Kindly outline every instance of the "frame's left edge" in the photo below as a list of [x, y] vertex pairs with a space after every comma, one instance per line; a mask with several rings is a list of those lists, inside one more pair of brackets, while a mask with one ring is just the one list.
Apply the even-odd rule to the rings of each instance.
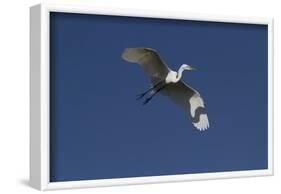
[[49, 26], [48, 28], [49, 13], [46, 7], [42, 3], [34, 6], [30, 7], [30, 177], [29, 183], [31, 187], [40, 190], [45, 190], [49, 182], [49, 99], [48, 95], [49, 91], [49, 61], [48, 57], [49, 43]]
[[40, 44], [41, 38], [41, 31], [40, 27], [41, 23], [41, 5], [35, 5], [30, 8], [30, 172], [29, 183], [31, 187], [41, 190], [41, 159], [40, 155], [41, 149], [41, 139], [40, 137], [41, 131], [40, 124], [41, 126], [40, 117], [40, 76], [41, 48]]
[[41, 190], [47, 190], [50, 183], [50, 98], [50, 57], [50, 10], [49, 6], [45, 4], [41, 4], [41, 57], [41, 75], [40, 79], [41, 83], [40, 85], [41, 101], [40, 107], [41, 105], [41, 160], [42, 158], [41, 165], [41, 171], [42, 175], [41, 184]]

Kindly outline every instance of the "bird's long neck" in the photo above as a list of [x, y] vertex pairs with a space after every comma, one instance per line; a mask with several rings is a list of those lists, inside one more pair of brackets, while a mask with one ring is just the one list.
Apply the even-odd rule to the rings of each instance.
[[176, 80], [176, 82], [180, 81], [180, 80], [182, 76], [182, 74], [184, 70], [182, 67], [180, 67], [177, 73]]

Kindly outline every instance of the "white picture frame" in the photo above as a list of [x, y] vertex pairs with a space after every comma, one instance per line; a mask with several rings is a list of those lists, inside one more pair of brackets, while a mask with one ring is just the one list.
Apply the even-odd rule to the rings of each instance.
[[[260, 176], [273, 175], [273, 19], [236, 17], [205, 15], [199, 15], [180, 12], [174, 12], [152, 11], [114, 8], [74, 6], [68, 5], [41, 4], [30, 7], [30, 81], [31, 93], [30, 108], [31, 112], [30, 129], [30, 185], [35, 188], [41, 190], [50, 190], [68, 188], [76, 188], [95, 187], [121, 185], [157, 183], [197, 180], [216, 179], [242, 177]], [[253, 170], [228, 172], [206, 173], [179, 175], [157, 176], [147, 177], [125, 178], [94, 180], [61, 182], [50, 182], [49, 145], [50, 140], [49, 129], [49, 33], [49, 16], [50, 12], [84, 13], [89, 14], [98, 14], [120, 16], [131, 16], [140, 17], [161, 18], [204, 21], [225, 22], [234, 23], [257, 24], [263, 24], [268, 25], [268, 118], [268, 169], [264, 170]]]

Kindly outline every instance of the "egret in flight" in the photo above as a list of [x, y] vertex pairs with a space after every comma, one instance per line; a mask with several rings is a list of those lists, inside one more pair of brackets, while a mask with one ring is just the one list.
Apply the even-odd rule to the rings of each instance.
[[122, 58], [127, 61], [132, 63], [136, 63], [140, 65], [143, 69], [145, 73], [149, 76], [152, 86], [146, 91], [137, 96], [137, 100], [145, 98], [143, 104], [145, 105], [158, 93], [168, 97], [177, 104], [184, 108], [189, 114], [191, 120], [193, 124], [198, 130], [203, 131], [209, 128], [209, 123], [207, 114], [205, 110], [204, 102], [199, 93], [194, 89], [189, 86], [181, 80], [183, 71], [188, 70], [194, 70], [194, 68], [189, 65], [185, 64], [181, 65], [177, 72], [170, 69], [160, 57], [158, 53], [154, 50], [149, 48], [126, 48], [122, 54]]

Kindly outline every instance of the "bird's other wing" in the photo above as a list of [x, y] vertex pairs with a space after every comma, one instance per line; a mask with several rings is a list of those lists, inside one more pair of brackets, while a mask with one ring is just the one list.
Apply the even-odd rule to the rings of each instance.
[[161, 81], [165, 79], [170, 70], [168, 67], [162, 60], [156, 51], [152, 49], [148, 48], [126, 48], [122, 54], [122, 58], [127, 61], [130, 62], [139, 64], [150, 78], [152, 82], [153, 83], [154, 83], [161, 80]]
[[202, 98], [199, 94], [200, 93], [197, 93], [193, 95], [189, 100], [190, 105], [190, 109], [191, 119], [194, 126], [201, 131], [201, 130], [205, 130], [209, 128], [209, 122], [207, 114], [205, 109], [204, 102]]
[[207, 114], [205, 109], [204, 102], [199, 93], [195, 90], [180, 80], [179, 82], [178, 82], [174, 84], [168, 84], [161, 92], [161, 94], [168, 96], [174, 102], [182, 107], [186, 110], [187, 110], [190, 116], [192, 122], [195, 127], [199, 130], [205, 130], [209, 127], [209, 123]]

